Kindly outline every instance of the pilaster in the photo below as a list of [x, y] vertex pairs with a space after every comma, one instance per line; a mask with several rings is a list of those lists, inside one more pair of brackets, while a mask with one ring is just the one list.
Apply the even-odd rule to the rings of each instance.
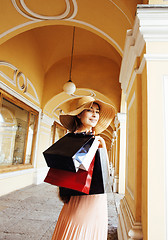
[[[166, 194], [165, 186], [167, 172], [165, 174], [166, 164], [167, 160], [165, 156], [166, 142], [164, 126], [168, 124], [166, 116], [166, 110], [163, 106], [167, 106], [166, 99], [164, 96], [166, 87], [165, 80], [168, 75], [168, 5], [138, 5], [135, 23], [133, 29], [127, 31], [124, 54], [121, 69], [120, 80], [122, 88], [126, 95], [127, 107], [127, 119], [126, 174], [126, 190], [125, 199], [121, 201], [118, 231], [119, 239], [153, 239], [151, 240], [166, 239], [167, 228], [166, 221], [168, 215], [166, 211], [167, 207]], [[155, 219], [159, 219], [158, 223]]]
[[118, 192], [121, 194], [125, 194], [125, 175], [126, 157], [126, 113], [118, 113], [117, 115], [120, 125], [120, 146], [119, 163], [119, 181]]
[[52, 136], [51, 135], [51, 127], [54, 121], [54, 119], [47, 116], [46, 114], [42, 113], [41, 116], [39, 124], [39, 137], [37, 155], [37, 161], [35, 166], [34, 181], [35, 184], [39, 184], [42, 183], [48, 171], [48, 168], [46, 164], [45, 160], [43, 156], [43, 151], [45, 150], [52, 144], [51, 141]]

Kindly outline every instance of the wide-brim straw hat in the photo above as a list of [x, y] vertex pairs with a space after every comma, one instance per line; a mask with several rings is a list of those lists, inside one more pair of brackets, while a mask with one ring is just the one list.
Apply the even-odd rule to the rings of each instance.
[[68, 106], [67, 111], [66, 113], [61, 113], [59, 117], [60, 119], [61, 124], [67, 129], [70, 131], [73, 131], [75, 122], [75, 116], [79, 114], [84, 110], [90, 108], [93, 103], [93, 102], [98, 104], [100, 107], [99, 119], [97, 124], [94, 128], [95, 134], [98, 134], [104, 131], [110, 124], [114, 117], [116, 113], [116, 111], [115, 107], [110, 104], [106, 103], [102, 101], [89, 96], [83, 96], [85, 97], [80, 97], [73, 99], [69, 100], [67, 106]]

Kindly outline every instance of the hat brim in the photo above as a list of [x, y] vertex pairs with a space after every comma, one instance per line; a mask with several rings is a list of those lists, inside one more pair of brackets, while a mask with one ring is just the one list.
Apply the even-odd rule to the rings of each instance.
[[104, 131], [110, 124], [114, 117], [116, 113], [116, 109], [110, 104], [104, 102], [100, 100], [95, 99], [94, 101], [91, 101], [83, 105], [77, 109], [76, 109], [73, 111], [66, 113], [60, 115], [60, 121], [63, 126], [70, 131], [73, 131], [75, 122], [75, 116], [79, 114], [84, 110], [90, 107], [93, 102], [98, 104], [100, 107], [99, 121], [98, 122], [94, 129], [95, 133], [98, 134]]

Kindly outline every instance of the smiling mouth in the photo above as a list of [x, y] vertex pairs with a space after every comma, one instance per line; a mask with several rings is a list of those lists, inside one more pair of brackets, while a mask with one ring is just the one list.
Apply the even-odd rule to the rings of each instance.
[[91, 119], [89, 120], [94, 123], [98, 121], [97, 120]]

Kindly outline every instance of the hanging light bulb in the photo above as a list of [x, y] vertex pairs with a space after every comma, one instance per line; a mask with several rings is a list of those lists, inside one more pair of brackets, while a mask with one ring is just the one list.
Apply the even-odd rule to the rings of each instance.
[[68, 82], [64, 84], [63, 89], [65, 93], [69, 94], [73, 94], [75, 92], [76, 88], [75, 84], [70, 80]]
[[65, 93], [69, 94], [73, 94], [75, 92], [76, 88], [75, 84], [72, 82], [71, 77], [72, 68], [73, 56], [74, 44], [75, 30], [75, 26], [73, 29], [73, 34], [72, 45], [71, 58], [70, 69], [69, 76], [69, 80], [64, 84], [63, 89]]

